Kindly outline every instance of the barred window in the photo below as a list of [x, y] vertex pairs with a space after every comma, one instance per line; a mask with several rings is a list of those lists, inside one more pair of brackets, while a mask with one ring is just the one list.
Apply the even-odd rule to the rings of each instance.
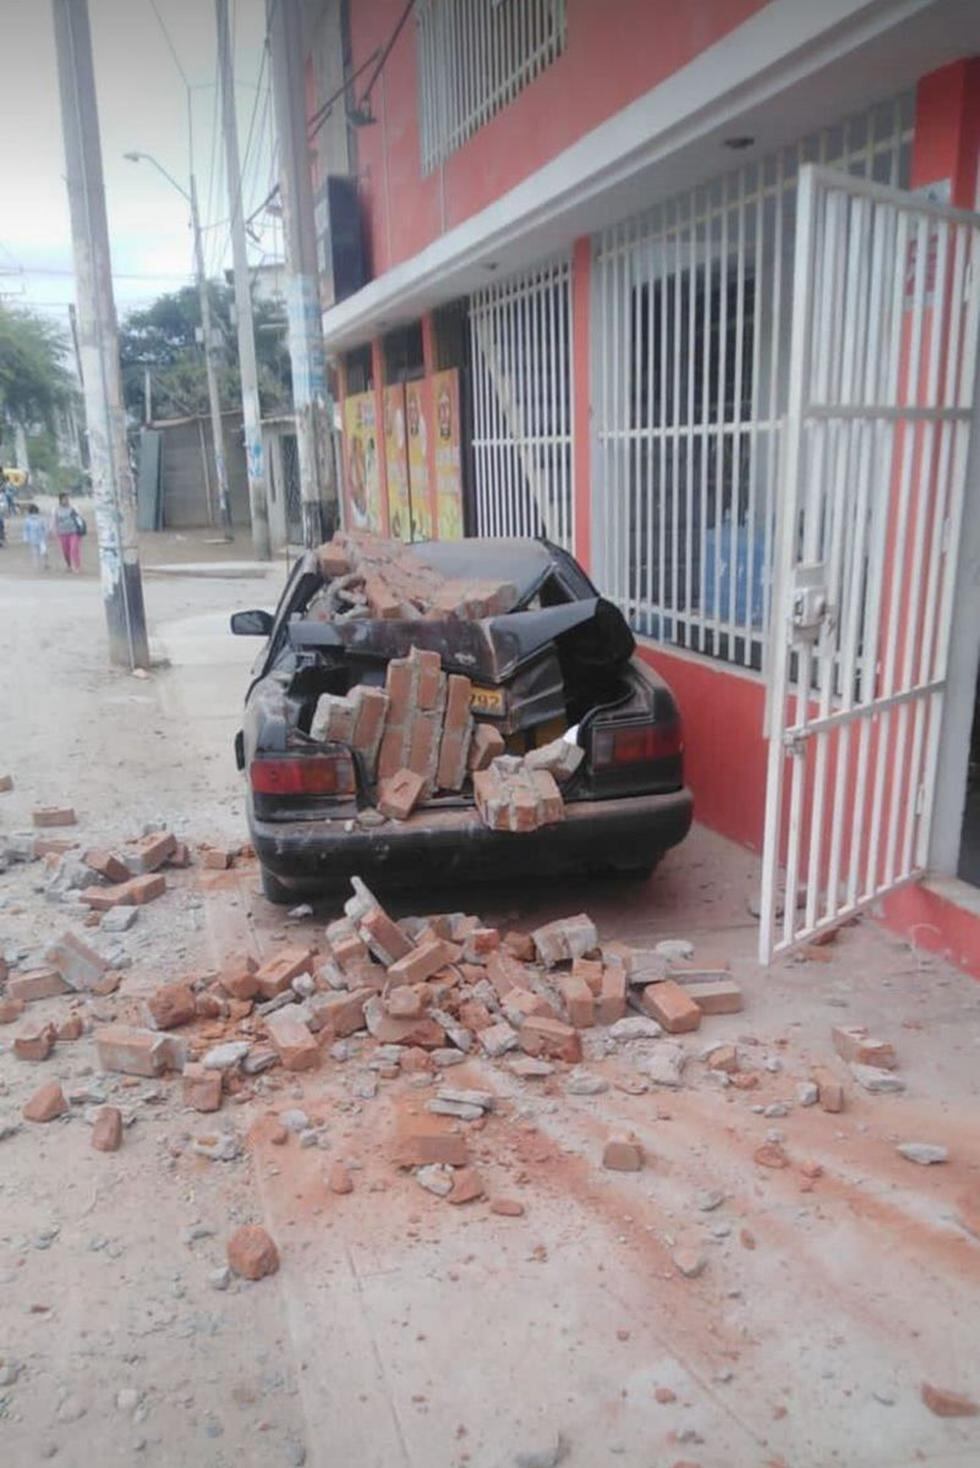
[[419, 109], [423, 174], [430, 172], [519, 94], [522, 89], [562, 53], [567, 39], [566, 0], [422, 0], [417, 9]]

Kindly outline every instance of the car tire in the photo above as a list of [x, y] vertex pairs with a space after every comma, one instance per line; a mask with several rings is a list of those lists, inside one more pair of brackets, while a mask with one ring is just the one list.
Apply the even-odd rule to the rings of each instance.
[[294, 902], [294, 894], [280, 882], [278, 878], [263, 865], [260, 869], [262, 892], [266, 899], [270, 902], [277, 905], [289, 905]]

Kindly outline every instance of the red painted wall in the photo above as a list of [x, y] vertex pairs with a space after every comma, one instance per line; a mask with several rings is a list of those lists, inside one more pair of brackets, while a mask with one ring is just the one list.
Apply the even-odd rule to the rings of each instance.
[[766, 794], [766, 745], [761, 734], [766, 691], [760, 679], [731, 672], [725, 664], [673, 653], [660, 646], [640, 644], [639, 655], [667, 680], [678, 702], [683, 721], [685, 742], [685, 778], [695, 797], [695, 818], [726, 836], [757, 851], [761, 848]]
[[[422, 179], [417, 114], [416, 27], [410, 20], [394, 46], [371, 100], [377, 123], [358, 130], [357, 154], [375, 275], [412, 256], [439, 235], [486, 206], [610, 116], [679, 69], [763, 7], [765, 0], [700, 0], [687, 6], [664, 0], [567, 0], [567, 47], [561, 56], [447, 160], [440, 183], [439, 169]], [[388, 41], [404, 7], [403, 0], [352, 0], [350, 25], [354, 68]]]

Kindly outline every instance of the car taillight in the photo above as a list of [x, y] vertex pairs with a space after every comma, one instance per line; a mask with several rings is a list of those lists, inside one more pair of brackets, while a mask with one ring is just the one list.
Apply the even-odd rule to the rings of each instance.
[[340, 797], [355, 794], [356, 782], [353, 761], [349, 751], [342, 750], [335, 753], [256, 758], [250, 765], [250, 781], [253, 792], [263, 795]]
[[592, 767], [596, 769], [641, 764], [678, 756], [684, 751], [680, 722], [675, 720], [669, 722], [603, 726], [599, 723], [592, 729]]

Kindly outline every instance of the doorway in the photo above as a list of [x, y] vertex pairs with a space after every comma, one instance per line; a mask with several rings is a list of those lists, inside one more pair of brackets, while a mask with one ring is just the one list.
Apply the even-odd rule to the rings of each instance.
[[980, 672], [975, 687], [975, 697], [968, 760], [966, 793], [957, 874], [960, 879], [974, 886], [980, 887]]

